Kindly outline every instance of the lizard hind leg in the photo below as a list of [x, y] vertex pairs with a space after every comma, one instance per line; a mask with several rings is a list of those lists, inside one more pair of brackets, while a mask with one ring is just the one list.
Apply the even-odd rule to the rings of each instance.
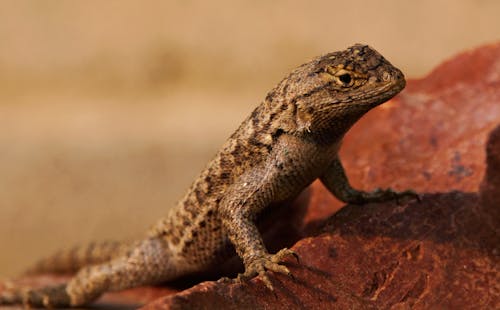
[[21, 304], [34, 307], [71, 307], [85, 305], [95, 300], [107, 291], [116, 291], [148, 284], [155, 284], [172, 278], [176, 275], [176, 271], [171, 261], [171, 253], [166, 242], [159, 238], [150, 238], [136, 243], [129, 251], [105, 263], [86, 267], [82, 269], [66, 284], [38, 289], [20, 289], [8, 290], [0, 294], [0, 304]]

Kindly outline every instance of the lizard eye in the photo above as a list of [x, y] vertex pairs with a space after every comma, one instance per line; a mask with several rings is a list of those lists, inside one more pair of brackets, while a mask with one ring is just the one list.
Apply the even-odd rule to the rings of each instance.
[[352, 78], [350, 74], [349, 73], [345, 73], [338, 76], [339, 81], [345, 86], [350, 86], [352, 83]]
[[339, 86], [347, 88], [353, 86], [355, 83], [356, 76], [355, 73], [345, 69], [342, 67], [327, 67], [325, 70], [327, 74], [328, 75], [324, 76], [324, 80], [329, 81], [335, 81]]

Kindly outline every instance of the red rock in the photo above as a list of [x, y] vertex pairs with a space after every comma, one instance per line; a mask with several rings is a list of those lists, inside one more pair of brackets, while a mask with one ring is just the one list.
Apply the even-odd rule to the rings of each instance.
[[[477, 211], [487, 206], [477, 204], [486, 201], [483, 194], [481, 201], [478, 194], [453, 191], [449, 193], [423, 195], [422, 201], [398, 206], [394, 203], [372, 204], [361, 206], [348, 206], [326, 221], [321, 235], [299, 241], [293, 248], [300, 257], [300, 264], [292, 260], [286, 261], [295, 278], [273, 274], [271, 278], [275, 288], [274, 292], [269, 291], [258, 278], [243, 284], [205, 282], [178, 294], [163, 298], [147, 305], [143, 309], [212, 309], [285, 308], [372, 309], [497, 309], [500, 305], [498, 282], [500, 271], [498, 245], [498, 217], [495, 223], [484, 221], [484, 216]], [[492, 135], [488, 150], [488, 172], [482, 188], [493, 192], [492, 197], [500, 197], [500, 187], [489, 183], [489, 179], [500, 180], [500, 169], [490, 169], [492, 164], [500, 164], [500, 126]]]
[[[492, 227], [479, 227], [473, 209], [478, 200], [477, 195], [455, 192], [447, 194], [424, 195], [423, 202], [399, 206], [390, 203], [346, 207], [329, 220], [324, 233], [317, 237], [302, 239], [293, 248], [301, 259], [300, 265], [290, 259], [287, 264], [294, 275], [293, 279], [283, 275], [270, 275], [276, 291], [270, 292], [258, 278], [243, 284], [230, 284], [205, 282], [181, 293], [160, 299], [148, 305], [143, 309], [230, 309], [299, 308], [320, 309], [386, 309], [392, 307], [406, 309], [462, 309], [467, 308], [492, 309], [499, 305], [498, 294], [495, 289], [499, 269], [497, 261], [485, 254], [494, 244], [481, 244], [484, 237], [491, 241], [494, 234]], [[472, 232], [468, 225], [479, 229]]]

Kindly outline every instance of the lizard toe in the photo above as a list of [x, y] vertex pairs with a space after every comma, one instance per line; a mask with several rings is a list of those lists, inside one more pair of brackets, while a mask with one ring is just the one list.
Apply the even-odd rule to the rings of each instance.
[[256, 273], [259, 277], [260, 280], [264, 282], [265, 285], [269, 290], [274, 291], [274, 288], [267, 272], [268, 270], [271, 271], [288, 274], [290, 273], [288, 269], [286, 267], [272, 261], [270, 257], [266, 257], [268, 258], [263, 258], [259, 260], [257, 264], [255, 269]]
[[218, 283], [222, 283], [226, 284], [227, 283], [231, 283], [236, 280], [238, 279], [232, 279], [228, 277], [222, 277], [218, 280], [217, 281]]
[[267, 274], [263, 273], [265, 274], [260, 275], [260, 279], [264, 282], [264, 284], [270, 291], [274, 291], [274, 287]]
[[271, 261], [277, 263], [281, 262], [283, 259], [289, 256], [293, 256], [299, 263], [299, 258], [298, 254], [294, 251], [290, 249], [286, 248], [284, 248], [272, 256]]
[[286, 248], [281, 250], [277, 253], [273, 255], [268, 255], [254, 259], [254, 261], [246, 268], [245, 273], [238, 275], [238, 281], [242, 281], [253, 277], [257, 275], [259, 276], [259, 279], [263, 281], [266, 287], [272, 291], [275, 290], [270, 279], [268, 271], [272, 271], [278, 273], [284, 274], [288, 276], [292, 276], [290, 270], [285, 266], [281, 264], [282, 259], [288, 256], [293, 256], [298, 258], [297, 254], [293, 251]]

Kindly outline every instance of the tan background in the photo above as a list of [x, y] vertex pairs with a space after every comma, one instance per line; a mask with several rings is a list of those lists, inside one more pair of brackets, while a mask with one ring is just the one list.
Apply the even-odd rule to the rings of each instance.
[[176, 1], [1, 1], [0, 18], [0, 275], [12, 276], [37, 258], [70, 244], [105, 238], [130, 238], [138, 236], [174, 203], [205, 163], [244, 117], [264, 96], [267, 91], [293, 67], [319, 54], [340, 49], [357, 42], [367, 43], [375, 47], [410, 77], [422, 76], [438, 63], [460, 51], [500, 39], [500, 1], [435, 1]]

